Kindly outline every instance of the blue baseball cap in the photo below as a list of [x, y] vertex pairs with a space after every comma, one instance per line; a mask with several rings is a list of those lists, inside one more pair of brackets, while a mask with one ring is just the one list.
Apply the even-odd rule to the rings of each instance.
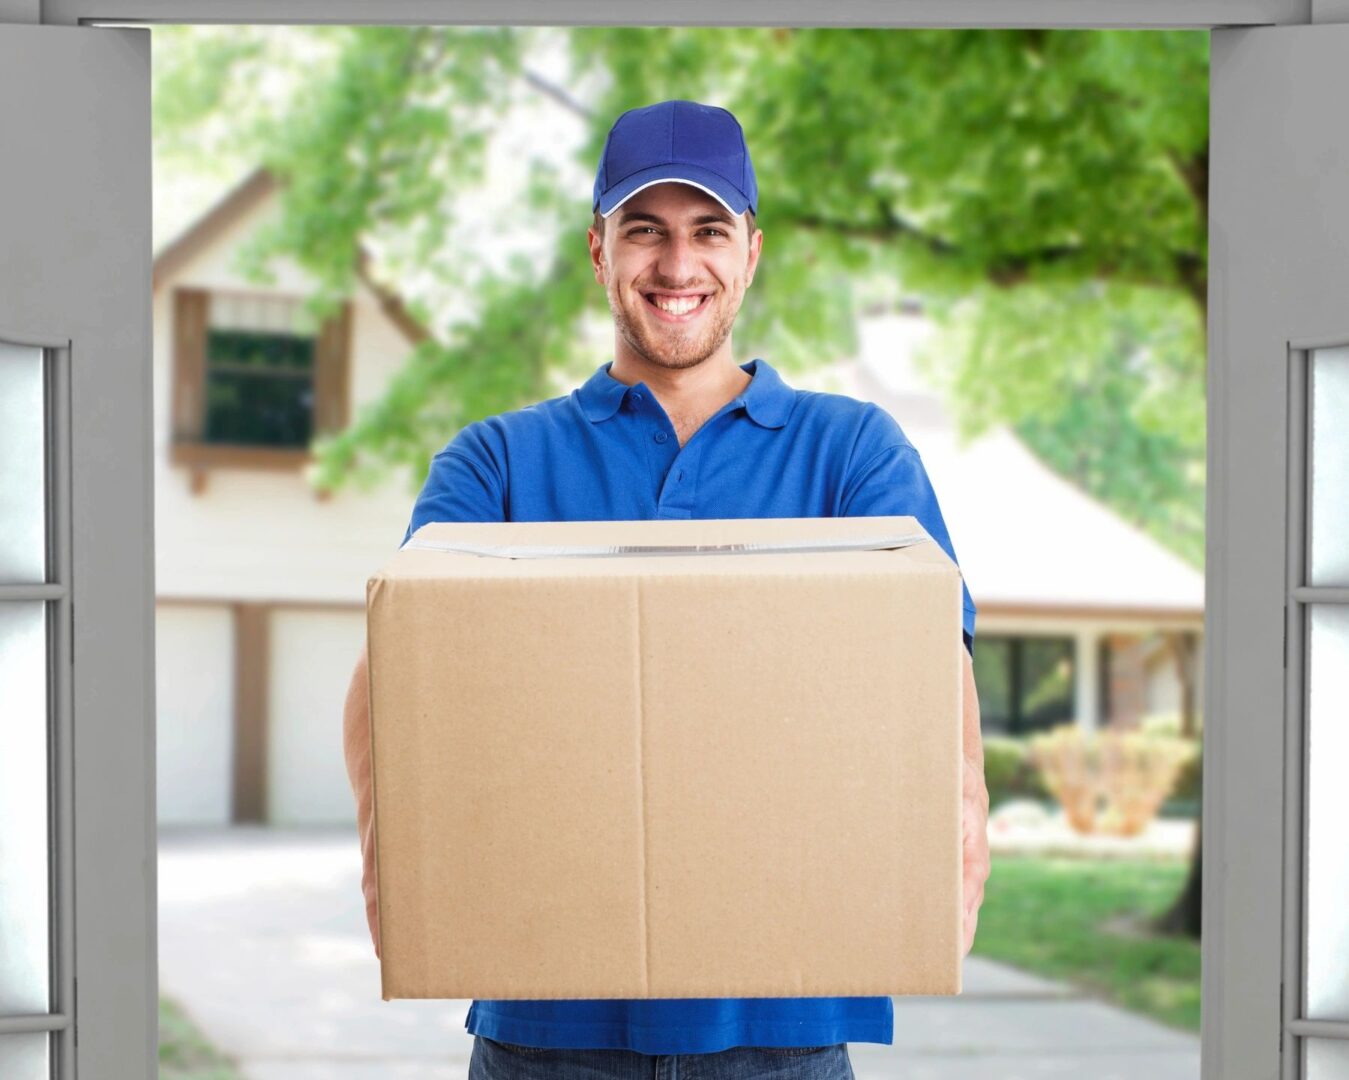
[[623, 112], [611, 127], [600, 160], [594, 186], [592, 209], [607, 217], [632, 195], [658, 182], [679, 182], [695, 186], [717, 199], [732, 215], [740, 216], [747, 208], [757, 214], [757, 183], [741, 125], [727, 109], [686, 100], [671, 100]]

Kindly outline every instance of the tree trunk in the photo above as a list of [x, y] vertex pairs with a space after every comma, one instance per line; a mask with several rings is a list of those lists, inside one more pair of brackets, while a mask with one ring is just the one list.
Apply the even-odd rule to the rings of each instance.
[[1187, 879], [1178, 897], [1170, 909], [1155, 920], [1154, 928], [1161, 933], [1187, 936], [1197, 940], [1201, 935], [1202, 863], [1202, 813], [1196, 826], [1194, 847]]
[[1195, 738], [1198, 734], [1196, 702], [1196, 682], [1195, 659], [1198, 647], [1197, 635], [1187, 631], [1178, 631], [1167, 635], [1175, 662], [1180, 689], [1180, 713], [1179, 734], [1187, 738]]
[[[1195, 841], [1188, 874], [1181, 892], [1169, 910], [1154, 922], [1154, 928], [1162, 933], [1186, 935], [1197, 940], [1201, 937], [1202, 885], [1202, 808], [1196, 826]], [[1200, 220], [1208, 221], [1208, 179], [1209, 151], [1207, 143], [1186, 179], [1200, 206]], [[1207, 259], [1198, 261], [1202, 269], [1197, 267], [1190, 284], [1190, 293], [1200, 311], [1200, 325], [1204, 330], [1204, 368], [1206, 382], [1208, 377], [1207, 328]], [[1189, 723], [1193, 723], [1193, 701], [1182, 704], [1182, 714], [1190, 713]], [[1192, 650], [1197, 651], [1200, 642], [1196, 637]], [[1193, 695], [1193, 679], [1189, 692]]]

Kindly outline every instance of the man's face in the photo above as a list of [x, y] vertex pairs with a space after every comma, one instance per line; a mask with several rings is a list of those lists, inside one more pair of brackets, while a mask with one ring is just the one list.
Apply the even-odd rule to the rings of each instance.
[[718, 351], [728, 339], [745, 291], [752, 281], [762, 242], [762, 232], [756, 232], [751, 243], [745, 216], [733, 217], [714, 197], [685, 183], [671, 182], [649, 186], [623, 203], [606, 221], [602, 242], [592, 227], [588, 234], [596, 280], [604, 284], [617, 329], [625, 343], [641, 358], [664, 367], [678, 369], [696, 366]]

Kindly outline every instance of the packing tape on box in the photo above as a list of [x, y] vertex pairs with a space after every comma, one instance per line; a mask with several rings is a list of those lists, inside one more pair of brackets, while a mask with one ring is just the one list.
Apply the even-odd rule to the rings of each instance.
[[779, 553], [800, 553], [897, 549], [933, 540], [923, 532], [864, 538], [821, 539], [808, 541], [769, 541], [757, 543], [630, 545], [489, 545], [411, 538], [402, 546], [409, 548], [515, 559], [589, 557]]

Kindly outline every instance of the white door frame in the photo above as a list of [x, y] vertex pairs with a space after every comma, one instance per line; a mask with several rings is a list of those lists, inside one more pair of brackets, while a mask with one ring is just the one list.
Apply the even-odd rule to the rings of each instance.
[[[1287, 398], [1277, 392], [1263, 410], [1242, 395], [1262, 392], [1233, 365], [1255, 363], [1231, 332], [1226, 269], [1252, 258], [1252, 234], [1242, 234], [1235, 247], [1223, 203], [1211, 211], [1207, 588], [1205, 673], [1206, 725], [1204, 804], [1203, 1076], [1208, 1080], [1271, 1077], [1282, 1057], [1279, 972], [1288, 946], [1284, 940], [1285, 830], [1264, 821], [1296, 786], [1285, 775], [1282, 722], [1277, 739], [1245, 713], [1229, 716], [1226, 704], [1285, 691], [1270, 682], [1270, 657], [1282, 648], [1284, 592], [1273, 606], [1269, 575], [1285, 585], [1283, 501], [1279, 501], [1278, 530], [1249, 532], [1250, 509], [1242, 500], [1249, 462], [1231, 428], [1245, 409], [1280, 411]], [[611, 25], [1128, 28], [1300, 26], [1307, 23], [1349, 21], [1349, 0], [828, 0], [683, 0], [677, 5], [634, 4], [625, 0], [166, 0], [0, 0], [0, 35], [6, 22], [68, 27], [184, 23], [538, 25]], [[153, 610], [149, 304], [129, 315], [145, 348], [127, 360], [120, 387], [106, 389], [122, 428], [110, 442], [127, 477], [115, 492], [123, 543], [138, 538], [136, 573], [122, 585], [142, 636], [123, 633], [124, 643], [109, 640], [112, 623], [91, 625], [75, 673], [77, 705], [100, 671], [120, 662], [135, 714], [120, 735], [137, 760], [129, 763], [123, 746], [120, 775], [101, 781], [87, 769], [80, 784], [140, 782], [138, 798], [111, 804], [128, 835], [104, 860], [113, 868], [132, 862], [149, 887], [118, 892], [107, 917], [142, 947], [140, 964], [121, 974], [120, 994], [155, 980]], [[87, 984], [76, 1020], [97, 1031], [101, 1060], [88, 1060], [84, 1076], [154, 1076], [153, 1033], [131, 1025], [114, 1033], [101, 1020], [118, 1016], [110, 1004], [92, 998]], [[149, 160], [138, 163], [140, 192], [127, 235], [134, 238], [132, 266], [144, 269], [148, 294]], [[1263, 92], [1229, 65], [1214, 110], [1215, 128], [1229, 122], [1228, 104]], [[1284, 457], [1255, 463], [1263, 498], [1275, 490], [1288, 494]], [[1275, 30], [1223, 30], [1214, 35], [1215, 65], [1241, 53], [1242, 37]], [[75, 368], [76, 475], [81, 468], [78, 433], [96, 399], [81, 392]], [[81, 941], [93, 970], [120, 962], [113, 949]], [[1224, 187], [1228, 159], [1219, 153], [1211, 166], [1215, 193]], [[83, 605], [74, 626], [77, 647], [83, 647]], [[35, 92], [33, 117], [41, 124], [41, 97]], [[1336, 57], [1349, 68], [1349, 44]], [[149, 100], [139, 121], [148, 126]], [[77, 564], [83, 536], [75, 534]]]

